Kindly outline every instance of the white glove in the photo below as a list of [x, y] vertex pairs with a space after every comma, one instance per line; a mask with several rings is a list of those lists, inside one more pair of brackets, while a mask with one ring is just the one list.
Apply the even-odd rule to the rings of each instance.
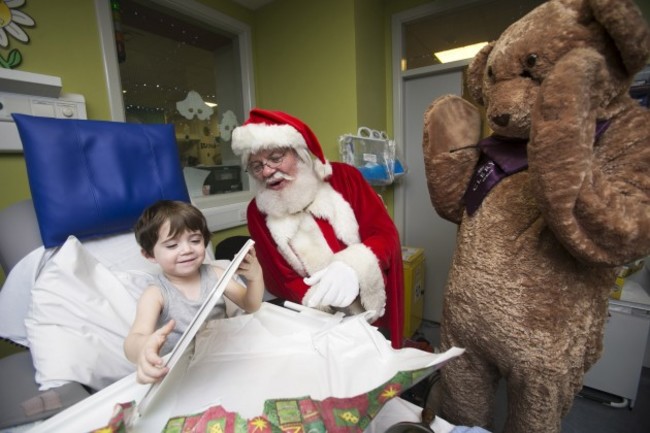
[[303, 304], [309, 307], [314, 307], [321, 305], [339, 307], [347, 307], [354, 301], [359, 294], [359, 284], [357, 275], [353, 268], [346, 264], [340, 261], [334, 261], [325, 268], [304, 279], [305, 284], [312, 286], [312, 287], [303, 300]]

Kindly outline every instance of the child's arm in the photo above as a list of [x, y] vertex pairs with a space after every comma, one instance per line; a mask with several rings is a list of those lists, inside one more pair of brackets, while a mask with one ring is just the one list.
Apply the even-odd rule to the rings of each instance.
[[257, 259], [254, 247], [251, 247], [249, 251], [241, 263], [237, 271], [238, 274], [246, 278], [247, 282], [247, 286], [243, 286], [233, 279], [229, 282], [225, 290], [225, 295], [236, 304], [247, 312], [252, 313], [256, 311], [260, 308], [264, 292], [264, 285], [262, 269]]
[[160, 350], [169, 334], [174, 328], [174, 321], [171, 320], [159, 329], [155, 329], [156, 324], [162, 308], [162, 297], [158, 288], [150, 285], [143, 293], [138, 302], [135, 319], [124, 342], [124, 351], [128, 360], [137, 365], [137, 380], [141, 383], [152, 383], [158, 381], [167, 374], [168, 369], [163, 366], [163, 361], [159, 354]]

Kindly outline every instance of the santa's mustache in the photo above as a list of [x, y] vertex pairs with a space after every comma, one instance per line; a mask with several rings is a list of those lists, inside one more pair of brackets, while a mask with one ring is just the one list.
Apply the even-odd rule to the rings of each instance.
[[291, 181], [294, 180], [294, 177], [282, 172], [276, 171], [275, 173], [264, 181], [266, 185], [272, 184], [282, 180], [287, 180]]

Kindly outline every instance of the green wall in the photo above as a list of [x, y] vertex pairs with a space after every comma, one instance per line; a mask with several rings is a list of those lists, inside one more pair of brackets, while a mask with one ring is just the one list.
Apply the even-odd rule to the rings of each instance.
[[309, 124], [319, 138], [329, 160], [338, 160], [338, 138], [343, 134], [355, 132], [360, 125], [382, 130], [387, 130], [387, 72], [390, 63], [385, 51], [386, 34], [385, 0], [331, 0], [327, 2], [307, 2], [299, 0], [276, 0], [256, 15], [254, 25], [255, 60], [257, 79], [257, 105], [264, 108], [284, 110], [297, 116]]
[[357, 84], [357, 126], [367, 126], [373, 129], [386, 131], [387, 107], [386, 100], [386, 71], [391, 62], [385, 57], [384, 42], [384, 34], [386, 30], [384, 18], [383, 2], [376, 0], [356, 0], [355, 5], [355, 14], [356, 76], [355, 80]]
[[326, 2], [309, 2], [301, 0], [278, 0], [263, 8], [263, 13], [257, 15], [254, 24], [255, 65], [257, 80], [257, 105], [262, 108], [283, 110], [296, 116], [308, 124], [320, 140], [327, 158], [331, 160], [338, 160], [337, 142], [339, 135], [356, 130], [357, 121], [354, 22], [354, 1], [344, 0], [330, 0]]
[[[308, 2], [300, 0], [277, 0], [263, 8], [255, 17], [254, 28], [255, 63], [257, 82], [257, 105], [262, 108], [282, 110], [297, 116], [307, 123], [318, 137], [327, 158], [333, 161], [339, 160], [338, 140], [341, 135], [355, 132], [360, 125], [380, 130], [387, 130], [388, 111], [386, 94], [387, 70], [391, 61], [385, 57], [385, 32], [390, 30], [384, 16], [385, 0], [332, 0], [325, 2]], [[393, 199], [392, 188], [379, 190], [392, 215]]]

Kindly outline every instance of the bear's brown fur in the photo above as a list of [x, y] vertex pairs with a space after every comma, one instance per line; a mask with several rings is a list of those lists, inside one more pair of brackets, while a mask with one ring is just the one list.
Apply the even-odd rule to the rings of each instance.
[[[513, 24], [476, 56], [468, 69], [468, 86], [475, 101], [485, 107], [489, 126], [496, 136], [505, 137], [506, 148], [521, 138], [525, 166], [499, 181], [483, 198], [474, 214], [467, 214], [469, 181], [481, 183], [475, 176], [481, 154], [476, 145], [480, 138], [481, 118], [477, 107], [455, 95], [435, 99], [425, 114], [423, 147], [427, 180], [432, 203], [440, 216], [459, 224], [456, 249], [447, 284], [441, 330], [443, 350], [455, 345], [468, 351], [442, 369], [440, 415], [451, 423], [492, 428], [494, 395], [500, 377], [506, 380], [508, 402], [505, 432], [560, 432], [561, 422], [582, 385], [584, 373], [600, 358], [608, 300], [617, 267], [650, 254], [650, 112], [628, 96], [633, 76], [644, 67], [650, 53], [650, 31], [633, 0], [549, 0]], [[486, 165], [482, 173], [486, 176], [494, 166]]]

